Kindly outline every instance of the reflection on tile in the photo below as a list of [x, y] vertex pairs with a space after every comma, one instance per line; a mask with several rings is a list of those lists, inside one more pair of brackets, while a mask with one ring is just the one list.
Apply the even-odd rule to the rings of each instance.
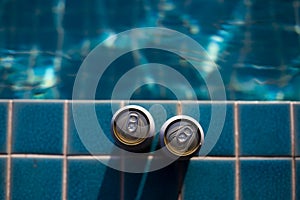
[[0, 158], [0, 199], [5, 199], [6, 191], [6, 158]]
[[185, 180], [183, 191], [183, 200], [205, 199], [209, 200], [214, 199], [230, 200], [234, 199], [234, 195], [235, 177], [234, 179], [235, 171], [235, 161], [227, 160], [191, 160], [190, 162]]
[[121, 179], [121, 172], [115, 170], [107, 167], [98, 160], [94, 159], [79, 159], [68, 159], [68, 176], [67, 180], [68, 184], [67, 189], [67, 193], [68, 199], [120, 199]]
[[13, 158], [12, 161], [11, 187], [12, 199], [16, 200], [21, 199], [19, 200], [48, 199], [61, 199], [62, 193], [62, 159], [46, 158]]
[[245, 200], [260, 199], [291, 199], [291, 160], [285, 160], [274, 159], [270, 160], [241, 160], [240, 171], [241, 176], [240, 180], [241, 184], [241, 199]]
[[294, 120], [295, 126], [295, 154], [298, 156], [300, 156], [300, 103], [296, 104], [294, 104], [294, 119], [295, 121]]
[[[209, 129], [209, 133], [211, 136], [216, 135], [215, 140], [218, 140], [214, 147], [207, 155], [226, 156], [224, 155], [230, 156], [234, 156], [234, 117], [233, 104], [231, 103], [221, 104], [223, 103], [214, 103], [214, 116], [215, 117], [211, 118], [212, 114], [212, 103], [201, 103], [197, 104], [193, 103], [182, 103], [182, 113], [186, 115], [193, 117], [197, 120], [200, 118], [199, 122], [202, 127], [204, 131], [206, 137]], [[201, 155], [203, 152], [207, 152], [211, 149], [209, 147], [212, 141], [205, 141], [200, 153]], [[220, 122], [224, 121], [223, 129], [220, 128]], [[226, 116], [222, 116], [223, 110]], [[220, 134], [219, 128], [222, 132]]]
[[291, 155], [290, 113], [289, 104], [286, 103], [282, 104], [239, 104], [240, 130], [240, 155], [251, 155], [271, 156], [281, 155], [279, 156], [287, 155]]
[[[110, 128], [111, 120], [113, 115], [113, 111], [119, 109], [119, 103], [95, 103], [94, 108], [91, 103], [73, 103], [75, 104], [70, 103], [69, 105], [68, 120], [69, 124], [68, 131], [69, 129], [68, 144], [68, 154], [72, 155], [77, 154], [91, 154], [90, 151], [93, 154], [110, 154], [112, 150], [113, 139], [112, 138]], [[95, 111], [90, 109], [92, 108], [95, 109], [97, 118], [96, 121], [92, 121], [92, 117]], [[75, 119], [77, 120], [75, 127], [73, 113], [77, 115]], [[108, 140], [106, 143], [100, 136], [106, 137]], [[75, 106], [74, 109], [73, 111], [71, 106]], [[81, 135], [77, 134], [79, 129], [80, 134]], [[102, 131], [98, 128], [101, 126]], [[87, 149], [85, 145], [87, 145]]]
[[6, 152], [6, 148], [7, 132], [7, 128], [8, 110], [8, 102], [2, 102], [1, 100], [0, 105], [0, 154]]
[[13, 107], [13, 119], [12, 142], [12, 153], [27, 153], [50, 154], [62, 154], [63, 145], [63, 102], [34, 102], [14, 102]]

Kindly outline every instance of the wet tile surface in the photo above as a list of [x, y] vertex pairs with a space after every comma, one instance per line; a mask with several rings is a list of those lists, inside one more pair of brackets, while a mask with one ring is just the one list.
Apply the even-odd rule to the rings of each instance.
[[183, 190], [183, 200], [204, 199], [208, 200], [213, 199], [222, 199], [227, 200], [234, 199], [235, 178], [235, 161], [223, 160], [191, 160], [189, 164], [188, 170], [185, 179]]
[[241, 198], [246, 200], [249, 199], [291, 199], [291, 186], [292, 182], [291, 177], [291, 160], [275, 160], [241, 160], [240, 171], [241, 175], [240, 179], [241, 185]]
[[290, 119], [290, 105], [286, 103], [278, 104], [239, 104], [240, 134], [240, 154], [248, 156], [278, 156], [291, 155], [291, 148]]
[[63, 154], [63, 102], [49, 102], [45, 101], [43, 102], [14, 102], [13, 107], [13, 117], [12, 140], [12, 153], [26, 153], [49, 154]]
[[69, 103], [68, 110], [68, 120], [69, 124], [68, 129], [69, 136], [68, 137], [68, 154], [72, 155], [89, 154], [110, 154], [113, 150], [112, 146], [114, 142], [112, 138], [110, 129], [111, 121], [114, 111], [114, 110], [118, 110], [120, 106], [119, 103], [96, 103], [95, 105], [88, 103], [75, 103], [73, 104]]
[[11, 193], [12, 199], [16, 200], [20, 199], [21, 200], [46, 199], [61, 199], [62, 195], [62, 159], [50, 158], [12, 158], [11, 185]]

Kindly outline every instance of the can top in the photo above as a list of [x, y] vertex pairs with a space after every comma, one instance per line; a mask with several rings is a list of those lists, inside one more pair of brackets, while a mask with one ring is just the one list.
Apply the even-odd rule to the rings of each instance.
[[112, 127], [113, 133], [116, 139], [120, 142], [125, 145], [133, 146], [134, 145], [138, 145], [145, 141], [148, 138], [153, 136], [155, 128], [154, 127], [154, 122], [150, 113], [142, 107], [134, 105], [129, 105], [118, 110], [115, 114], [112, 119]]
[[167, 149], [172, 153], [178, 156], [187, 156], [191, 155], [196, 152], [200, 148], [204, 141], [204, 135], [203, 130], [199, 123], [194, 119], [188, 116], [184, 115], [180, 115], [171, 118], [164, 124], [161, 130], [161, 135], [163, 135], [163, 141]]

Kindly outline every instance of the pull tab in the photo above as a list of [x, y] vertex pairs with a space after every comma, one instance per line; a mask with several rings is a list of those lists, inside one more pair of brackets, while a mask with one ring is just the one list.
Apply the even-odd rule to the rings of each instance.
[[130, 133], [134, 133], [136, 132], [139, 125], [138, 120], [139, 122], [139, 117], [137, 113], [132, 112], [130, 113], [129, 114], [127, 122], [127, 129]]
[[178, 130], [178, 133], [176, 137], [178, 143], [182, 143], [180, 144], [186, 143], [191, 139], [193, 132], [193, 131], [190, 127], [186, 126], [187, 127], [184, 127]]

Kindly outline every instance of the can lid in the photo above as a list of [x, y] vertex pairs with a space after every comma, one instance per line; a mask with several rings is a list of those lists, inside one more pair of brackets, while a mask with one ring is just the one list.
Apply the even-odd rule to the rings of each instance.
[[112, 119], [112, 127], [113, 133], [116, 139], [120, 142], [125, 145], [131, 146], [140, 144], [148, 138], [153, 136], [154, 130], [154, 123], [150, 113], [142, 107], [130, 105], [120, 109], [115, 114]]
[[199, 123], [191, 117], [183, 115], [179, 115], [171, 118], [164, 124], [161, 130], [161, 134], [163, 134], [163, 140], [164, 144], [169, 151], [174, 154], [178, 156], [187, 156], [191, 155], [196, 152], [200, 148], [203, 143], [204, 137], [203, 130]]

